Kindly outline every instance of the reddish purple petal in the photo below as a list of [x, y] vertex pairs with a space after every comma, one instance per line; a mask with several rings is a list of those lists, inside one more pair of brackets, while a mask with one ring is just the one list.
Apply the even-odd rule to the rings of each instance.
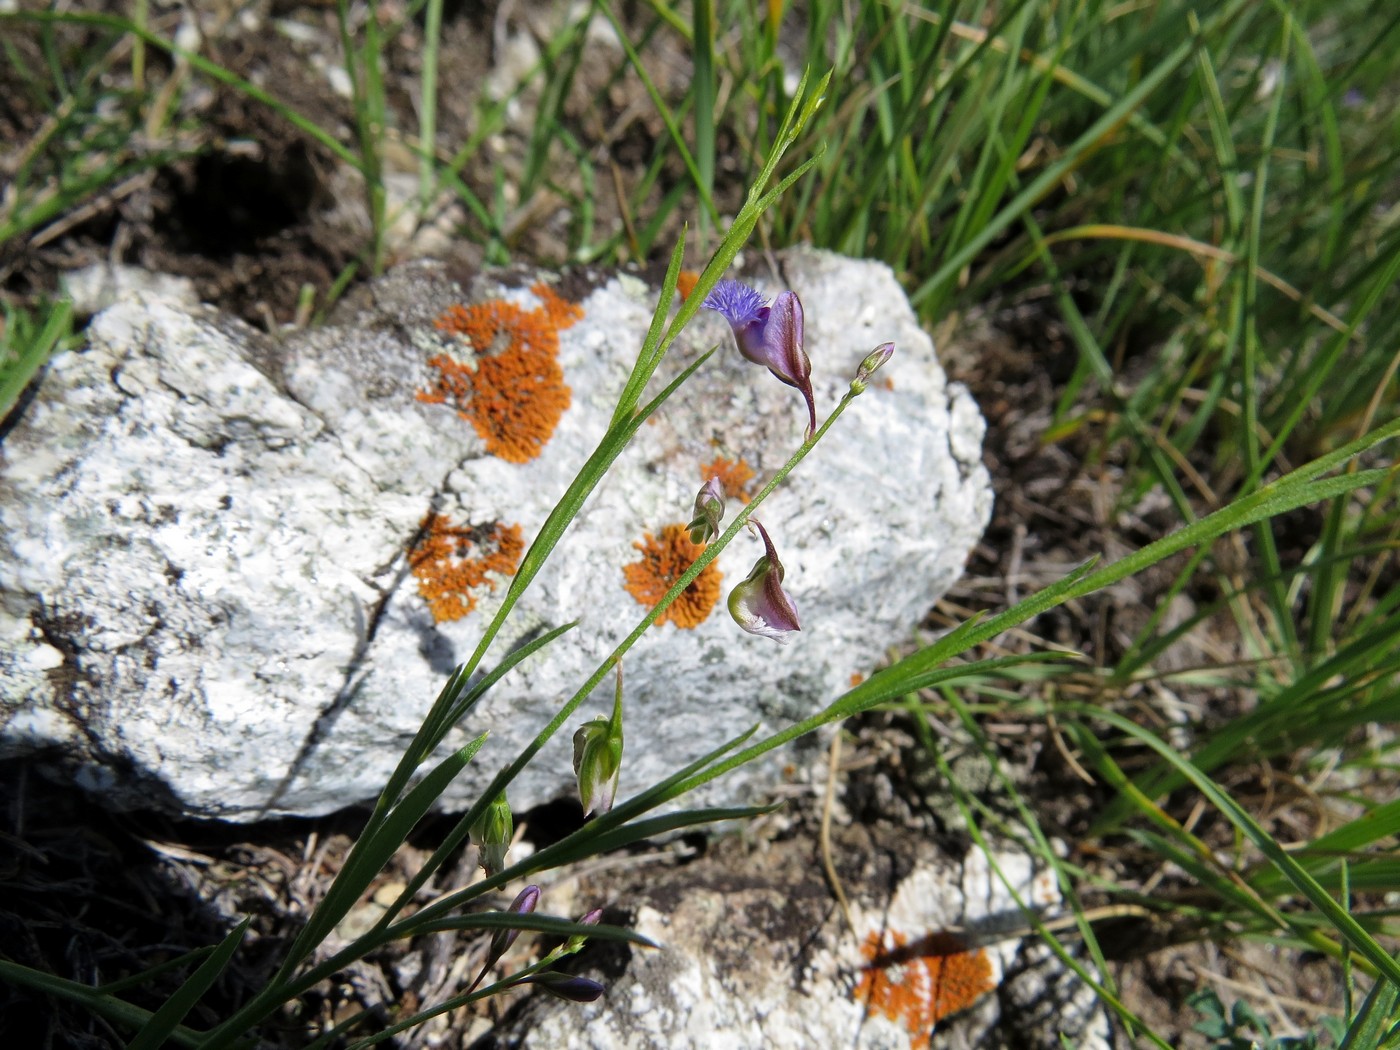
[[811, 362], [804, 348], [804, 315], [801, 303], [796, 294], [786, 290], [778, 296], [770, 309], [764, 332], [764, 340], [767, 357], [765, 362], [778, 380], [798, 389], [803, 395], [809, 409], [808, 438], [815, 430], [815, 408], [811, 379]]

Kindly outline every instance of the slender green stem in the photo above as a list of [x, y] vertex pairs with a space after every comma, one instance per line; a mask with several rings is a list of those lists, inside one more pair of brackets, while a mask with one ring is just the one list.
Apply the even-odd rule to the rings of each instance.
[[425, 19], [423, 61], [420, 83], [420, 143], [419, 158], [420, 206], [425, 209], [431, 205], [436, 185], [435, 172], [438, 60], [441, 41], [443, 0], [428, 0]]
[[[691, 91], [694, 102], [694, 121], [696, 140], [696, 166], [702, 200], [712, 201], [714, 191], [716, 131], [715, 127], [714, 10], [713, 0], [693, 0], [693, 27], [692, 48], [694, 75]], [[711, 208], [701, 212], [701, 250], [705, 251]]]

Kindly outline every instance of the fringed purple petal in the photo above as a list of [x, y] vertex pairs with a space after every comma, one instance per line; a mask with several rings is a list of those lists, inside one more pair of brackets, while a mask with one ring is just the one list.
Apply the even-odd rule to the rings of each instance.
[[766, 309], [766, 299], [756, 290], [735, 280], [725, 279], [718, 282], [702, 302], [702, 307], [720, 312], [735, 329], [761, 319], [760, 312]]
[[816, 428], [815, 406], [811, 379], [811, 364], [804, 348], [804, 318], [802, 305], [796, 294], [790, 291], [781, 292], [770, 307], [758, 291], [740, 282], [727, 279], [719, 282], [705, 298], [703, 307], [717, 311], [729, 321], [739, 350], [746, 359], [765, 366], [782, 382], [799, 390], [807, 403], [809, 418], [806, 434], [809, 440]]

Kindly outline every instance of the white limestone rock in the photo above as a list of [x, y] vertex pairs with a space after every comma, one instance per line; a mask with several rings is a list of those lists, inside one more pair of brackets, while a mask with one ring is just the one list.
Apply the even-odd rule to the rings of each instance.
[[[848, 882], [853, 928], [847, 926], [818, 868], [811, 863], [812, 844], [804, 836], [737, 860], [727, 851], [728, 866], [703, 860], [612, 898], [629, 926], [659, 945], [659, 949], [602, 949], [569, 969], [604, 983], [604, 995], [591, 1004], [562, 1003], [541, 994], [475, 1046], [479, 1050], [565, 1045], [576, 1050], [709, 1050], [806, 1050], [813, 1047], [849, 1047], [853, 1050], [999, 1050], [1008, 1046], [1051, 1049], [1067, 1044], [1090, 1050], [1107, 1050], [1113, 1044], [1107, 1018], [1093, 991], [1031, 934], [1023, 912], [981, 848], [973, 847], [961, 863], [936, 850], [925, 840], [908, 835], [903, 842], [885, 844], [911, 866], [887, 897], [882, 883]], [[1020, 849], [999, 847], [994, 860], [1025, 906], [1047, 920], [1064, 910], [1054, 877]]]
[[199, 301], [193, 281], [186, 277], [148, 271], [140, 267], [117, 263], [97, 263], [66, 273], [60, 278], [63, 295], [70, 300], [74, 313], [80, 317], [87, 317], [120, 302], [140, 296], [149, 301], [163, 301], [179, 307], [194, 307]]
[[[136, 295], [94, 318], [86, 349], [57, 358], [0, 451], [0, 753], [48, 752], [113, 807], [161, 806], [186, 814], [235, 820], [328, 811], [375, 796], [454, 664], [469, 656], [501, 593], [479, 585], [474, 613], [437, 623], [409, 568], [408, 554], [430, 509], [466, 526], [519, 525], [526, 544], [599, 440], [650, 318], [656, 292], [635, 276], [566, 279], [559, 292], [582, 305], [583, 319], [559, 332], [559, 360], [573, 399], [540, 456], [522, 464], [496, 458], [452, 407], [418, 398], [433, 382], [432, 353], [466, 353], [432, 324], [452, 304], [503, 297], [534, 310], [533, 275], [489, 273], [465, 293], [435, 264], [410, 264], [374, 284], [330, 326], [275, 343], [230, 320]], [[788, 647], [740, 633], [720, 604], [698, 628], [656, 627], [626, 657], [625, 798], [755, 722], [772, 729], [824, 707], [911, 630], [953, 581], [990, 515], [990, 484], [977, 456], [984, 426], [966, 390], [948, 384], [894, 277], [884, 266], [801, 249], [783, 255], [784, 284], [803, 298], [819, 413], [830, 412], [870, 347], [893, 338], [898, 352], [873, 384], [759, 514], [776, 541], [805, 628]], [[646, 611], [623, 587], [643, 535], [689, 519], [703, 461], [742, 456], [766, 479], [800, 443], [806, 413], [796, 392], [739, 358], [725, 323], [704, 311], [663, 364], [653, 389], [714, 343], [723, 348], [617, 462], [518, 608], [484, 667], [540, 629], [579, 619], [580, 626], [500, 682], [454, 740], [491, 729], [490, 742], [444, 800], [461, 808], [539, 729]], [[571, 791], [570, 729], [559, 733], [510, 792], [518, 810]], [[732, 774], [694, 802], [748, 799], [779, 770], [780, 758]], [[726, 594], [762, 553], [758, 542], [742, 536], [718, 559]], [[578, 722], [610, 706], [600, 694], [579, 710]]]

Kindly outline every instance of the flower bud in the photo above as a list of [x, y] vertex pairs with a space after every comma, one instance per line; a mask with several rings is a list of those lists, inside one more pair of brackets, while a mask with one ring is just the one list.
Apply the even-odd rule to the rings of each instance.
[[574, 753], [573, 764], [585, 817], [591, 814], [602, 815], [611, 809], [617, 792], [623, 748], [621, 671], [619, 666], [614, 708], [611, 718], [599, 717], [584, 724], [574, 734]]
[[893, 354], [896, 346], [893, 342], [887, 342], [879, 345], [871, 353], [865, 357], [858, 368], [857, 373], [850, 386], [852, 393], [857, 395], [863, 393], [867, 388], [871, 375], [886, 363]]
[[718, 534], [725, 509], [723, 489], [719, 476], [710, 478], [700, 490], [695, 500], [693, 520], [688, 524], [691, 542], [695, 544], [706, 543]]
[[590, 979], [552, 971], [546, 971], [531, 976], [521, 983], [536, 983], [544, 990], [557, 997], [575, 1002], [591, 1002], [599, 998], [605, 989], [604, 985]]
[[[582, 948], [588, 937], [584, 934], [573, 934], [568, 940], [564, 949], [565, 954], [576, 952]], [[595, 907], [576, 921], [581, 925], [595, 925], [600, 922], [603, 914], [603, 909]]]
[[[518, 937], [520, 929], [501, 928], [494, 932], [487, 954], [485, 965], [489, 968], [504, 955]], [[533, 913], [541, 896], [540, 888], [532, 884], [522, 889], [508, 909], [508, 913], [523, 915]]]
[[512, 811], [503, 792], [494, 799], [470, 829], [470, 835], [479, 848], [479, 861], [487, 876], [493, 876], [504, 868], [505, 860], [514, 832]]

